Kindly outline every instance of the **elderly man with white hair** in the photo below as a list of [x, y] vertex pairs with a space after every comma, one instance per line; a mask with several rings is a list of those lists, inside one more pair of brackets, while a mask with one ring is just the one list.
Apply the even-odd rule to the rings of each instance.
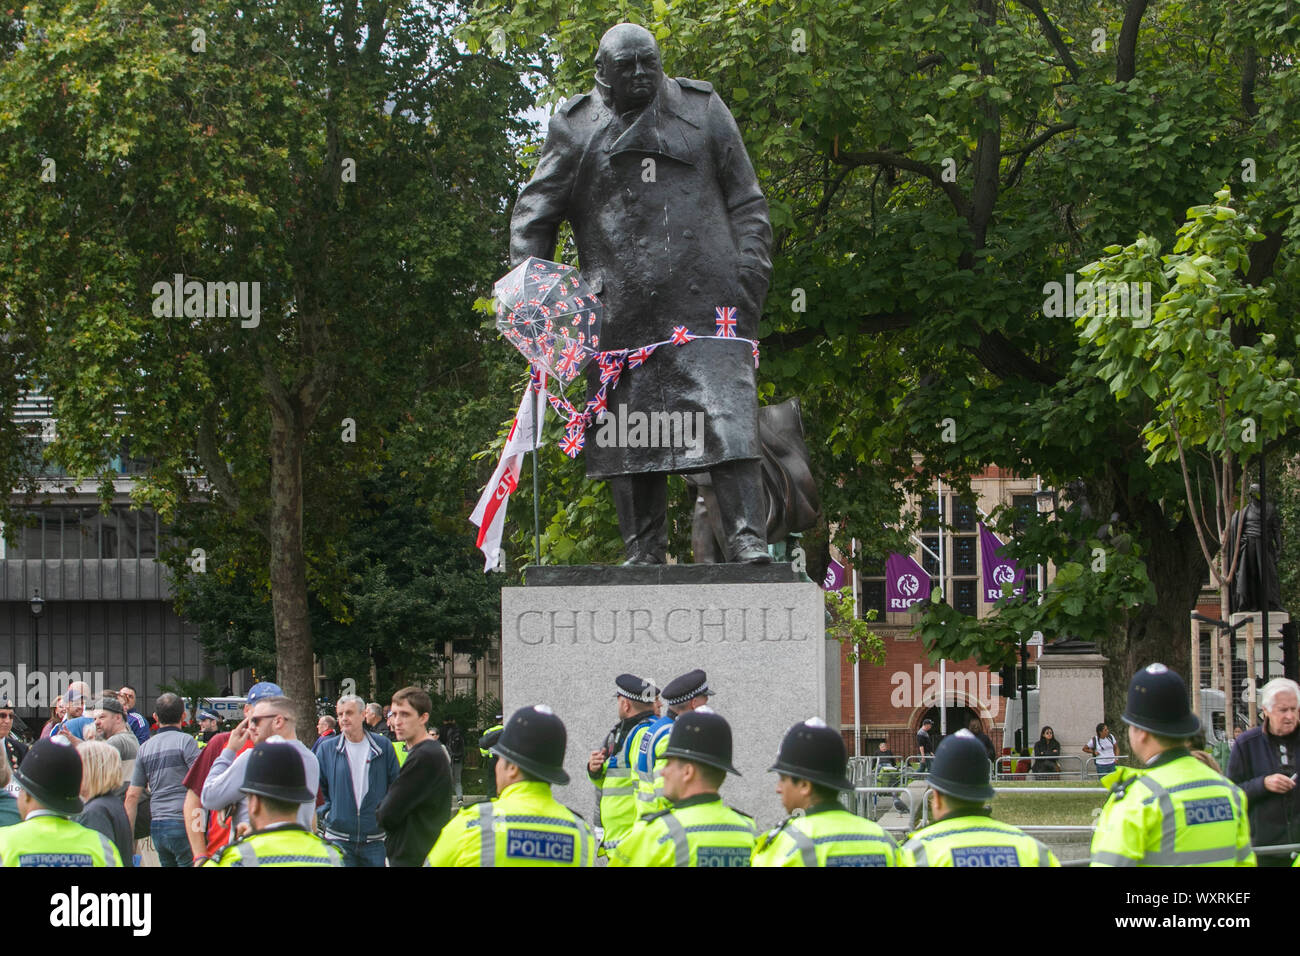
[[[1262, 689], [1263, 724], [1241, 734], [1233, 746], [1226, 775], [1247, 794], [1252, 846], [1259, 847], [1300, 842], [1300, 792], [1295, 778], [1300, 766], [1300, 685], [1288, 678], [1278, 678], [1268, 682]], [[1292, 862], [1290, 854], [1258, 855], [1259, 866], [1289, 866]]]

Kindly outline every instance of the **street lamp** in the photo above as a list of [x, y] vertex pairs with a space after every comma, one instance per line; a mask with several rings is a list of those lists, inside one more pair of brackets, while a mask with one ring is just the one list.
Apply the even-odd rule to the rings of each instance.
[[29, 600], [29, 605], [34, 624], [33, 651], [32, 657], [33, 665], [33, 672], [39, 673], [39, 621], [44, 609], [44, 600], [40, 597], [38, 589], [34, 589], [33, 597]]

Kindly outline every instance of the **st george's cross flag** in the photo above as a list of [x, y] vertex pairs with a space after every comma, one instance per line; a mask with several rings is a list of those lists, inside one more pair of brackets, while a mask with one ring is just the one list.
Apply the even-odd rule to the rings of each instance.
[[486, 555], [485, 573], [502, 566], [501, 545], [506, 508], [510, 495], [517, 486], [524, 454], [540, 446], [540, 433], [544, 422], [547, 394], [544, 376], [534, 372], [522, 399], [504, 448], [502, 456], [470, 519], [479, 529], [476, 544]]

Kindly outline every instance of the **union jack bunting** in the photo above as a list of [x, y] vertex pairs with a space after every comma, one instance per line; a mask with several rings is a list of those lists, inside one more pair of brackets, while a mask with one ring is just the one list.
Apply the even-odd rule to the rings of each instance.
[[607, 396], [606, 386], [602, 386], [598, 391], [593, 399], [588, 402], [587, 409], [588, 413], [592, 415], [598, 420], [608, 411]]
[[696, 337], [684, 326], [676, 326], [673, 330], [672, 335], [670, 340], [673, 345], [680, 346], [692, 340]]
[[576, 458], [581, 451], [585, 444], [585, 435], [583, 430], [578, 428], [571, 428], [560, 443], [561, 450], [570, 458]]
[[599, 353], [596, 358], [597, 363], [600, 370], [600, 381], [602, 385], [609, 384], [616, 385], [621, 375], [623, 363], [625, 356], [620, 352], [612, 352], [610, 353]]
[[653, 352], [656, 346], [649, 346], [637, 349], [631, 352], [627, 356], [627, 364], [629, 368], [636, 368], [645, 363]]
[[727, 307], [715, 307], [717, 332], [715, 337], [736, 337], [736, 307], [731, 306]]
[[560, 360], [556, 369], [560, 376], [567, 380], [575, 376], [582, 356], [582, 346], [578, 343], [572, 343], [562, 351]]
[[754, 365], [756, 369], [759, 367], [759, 348], [757, 344], [754, 344], [752, 351], [752, 355], [754, 360]]

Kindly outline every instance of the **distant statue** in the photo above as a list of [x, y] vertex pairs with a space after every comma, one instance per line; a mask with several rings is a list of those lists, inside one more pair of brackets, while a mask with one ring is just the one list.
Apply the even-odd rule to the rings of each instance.
[[1282, 611], [1277, 560], [1281, 547], [1281, 523], [1275, 507], [1270, 503], [1261, 503], [1259, 484], [1251, 484], [1248, 503], [1231, 517], [1226, 541], [1230, 562], [1238, 547], [1242, 548], [1230, 595], [1231, 612], [1276, 611]]
[[[629, 564], [664, 564], [668, 473], [709, 472], [729, 562], [767, 563], [756, 390], [758, 324], [770, 277], [771, 230], [767, 207], [735, 120], [709, 82], [665, 77], [655, 36], [641, 27], [625, 23], [611, 28], [598, 43], [594, 88], [565, 102], [552, 116], [536, 172], [519, 197], [511, 221], [511, 259], [515, 265], [532, 256], [553, 260], [561, 221], [572, 225], [582, 274], [605, 307], [601, 348], [632, 351], [616, 385], [608, 389], [608, 413], [620, 421], [652, 415], [700, 423], [694, 442], [641, 441], [630, 428], [616, 446], [588, 440], [584, 448], [588, 478], [609, 481]], [[606, 370], [593, 362], [588, 369], [588, 402], [596, 398]], [[664, 342], [649, 355], [645, 347]]]

